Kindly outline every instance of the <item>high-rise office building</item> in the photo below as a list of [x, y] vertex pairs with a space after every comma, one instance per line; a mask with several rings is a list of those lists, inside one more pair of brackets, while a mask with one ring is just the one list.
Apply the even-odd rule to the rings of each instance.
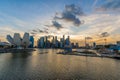
[[44, 47], [47, 47], [48, 42], [48, 38], [49, 37], [45, 36], [44, 41], [45, 43]]
[[68, 40], [70, 41], [70, 36], [68, 36]]
[[76, 48], [75, 47], [74, 43], [71, 43], [72, 48]]
[[30, 40], [29, 38], [30, 43], [29, 47], [32, 48], [34, 47], [34, 40], [33, 36], [30, 36]]
[[93, 42], [93, 47], [96, 48], [96, 44], [97, 43]]
[[57, 36], [55, 36], [55, 41], [57, 41]]
[[63, 35], [63, 48], [65, 45], [65, 35]]
[[64, 50], [68, 52], [72, 52], [72, 47], [70, 41], [70, 36], [68, 36], [68, 37], [65, 41], [65, 43]]
[[70, 36], [68, 36], [68, 37], [65, 41], [65, 45], [70, 45]]
[[65, 46], [71, 46], [70, 41], [70, 37], [69, 35], [67, 39], [66, 40], [64, 35], [63, 34], [63, 38], [60, 38], [60, 42], [57, 38], [57, 36], [53, 36], [52, 40], [49, 40], [47, 36], [41, 37], [38, 41], [38, 47], [41, 48], [65, 48]]
[[60, 38], [60, 48], [63, 48], [63, 38]]
[[40, 48], [44, 48], [44, 37], [41, 37], [38, 41], [38, 47]]
[[46, 37], [45, 35], [45, 43], [47, 43], [48, 39], [47, 35]]
[[75, 46], [76, 46], [77, 49], [79, 46], [79, 44], [77, 42]]
[[118, 41], [116, 42], [119, 47], [120, 45], [120, 41]]
[[58, 43], [57, 36], [55, 36], [55, 47], [58, 47]]
[[52, 44], [54, 44], [54, 35], [52, 39]]

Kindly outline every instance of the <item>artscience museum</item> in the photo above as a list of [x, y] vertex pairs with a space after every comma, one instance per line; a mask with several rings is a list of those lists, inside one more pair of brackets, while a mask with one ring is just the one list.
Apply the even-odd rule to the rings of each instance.
[[[29, 48], [27, 47], [31, 46], [33, 47], [34, 43], [34, 39], [33, 36], [30, 36], [29, 33], [24, 33], [23, 37], [22, 39], [19, 33], [14, 33], [14, 36], [12, 38], [11, 35], [7, 35], [7, 41], [8, 39], [9, 43], [11, 43], [11, 45], [15, 46], [13, 47], [22, 48]], [[31, 38], [32, 38], [32, 39], [31, 40]]]

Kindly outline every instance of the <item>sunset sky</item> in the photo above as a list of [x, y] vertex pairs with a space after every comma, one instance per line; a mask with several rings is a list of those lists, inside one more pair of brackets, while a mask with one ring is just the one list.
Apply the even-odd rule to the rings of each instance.
[[[9, 34], [13, 36], [14, 33], [21, 33], [21, 36], [24, 32], [28, 32], [35, 37], [36, 41], [40, 36], [47, 35], [56, 35], [60, 36], [65, 35], [70, 35], [72, 39], [72, 40], [76, 41], [83, 42], [85, 37], [90, 37], [89, 41], [97, 41], [100, 39], [104, 39], [105, 38], [104, 33], [105, 33], [108, 42], [111, 43], [116, 43], [114, 42], [120, 40], [120, 0], [0, 0], [0, 38], [2, 41], [6, 41], [6, 35]], [[103, 41], [101, 40], [103, 42], [105, 41], [103, 40]]]

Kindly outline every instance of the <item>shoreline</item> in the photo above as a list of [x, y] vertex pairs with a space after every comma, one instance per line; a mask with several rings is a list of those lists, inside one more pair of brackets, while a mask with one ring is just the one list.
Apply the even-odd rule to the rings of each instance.
[[73, 52], [64, 53], [62, 52], [57, 53], [57, 54], [68, 55], [83, 56], [90, 57], [95, 57], [108, 58], [116, 59], [120, 59], [120, 55], [110, 54], [102, 54], [98, 55], [94, 53], [93, 54], [87, 53], [85, 53], [73, 51]]
[[[92, 57], [96, 57], [107, 58], [120, 59], [120, 55], [112, 54], [102, 54], [94, 52], [83, 52], [85, 51], [81, 52], [77, 51], [73, 51], [71, 52], [59, 52], [56, 54], [69, 55], [81, 56]], [[31, 48], [21, 49], [11, 48], [13, 49], [0, 49], [0, 53], [13, 53], [26, 52], [36, 51], [36, 49], [35, 48]]]
[[13, 52], [11, 53], [20, 52], [28, 52], [35, 51], [35, 48], [31, 48], [21, 49], [12, 48], [10, 49], [0, 49], [0, 53], [10, 53]]

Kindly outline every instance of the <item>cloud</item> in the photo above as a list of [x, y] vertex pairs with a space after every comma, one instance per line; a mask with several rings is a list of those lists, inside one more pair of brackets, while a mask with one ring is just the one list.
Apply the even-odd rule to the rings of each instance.
[[40, 34], [41, 33], [44, 33], [44, 31], [39, 29]]
[[32, 30], [33, 32], [37, 32], [37, 30]]
[[[17, 29], [18, 27], [20, 30], [24, 30], [29, 28], [27, 27], [25, 27], [29, 25], [30, 27], [31, 24], [25, 21], [18, 18], [14, 16], [13, 16], [3, 13], [0, 12], [1, 23], [0, 26], [1, 24], [4, 25], [8, 25], [13, 27]], [[23, 28], [24, 28], [25, 29], [23, 29]]]
[[78, 6], [74, 4], [70, 4], [72, 5], [67, 5], [65, 6], [65, 10], [62, 12], [60, 16], [56, 14], [57, 15], [53, 18], [56, 20], [57, 19], [66, 20], [64, 21], [74, 22], [72, 23], [76, 26], [79, 26], [85, 22], [83, 20], [82, 22], [79, 18], [79, 16], [83, 16], [84, 14], [81, 8]]
[[11, 35], [13, 36], [14, 33], [18, 33], [23, 34], [23, 32], [12, 27], [8, 25], [9, 26], [0, 26], [0, 38], [2, 38], [2, 41], [8, 41], [6, 39], [6, 35], [10, 34]]
[[91, 37], [85, 37], [85, 39], [94, 39]]
[[45, 28], [41, 29], [38, 28], [31, 30], [30, 33], [31, 34], [35, 36], [35, 35], [40, 34], [48, 34], [49, 33], [48, 28]]
[[104, 12], [109, 11], [116, 11], [120, 12], [120, 0], [105, 0], [105, 3], [101, 5], [101, 6], [96, 9], [96, 11], [106, 11]]
[[79, 30], [75, 32], [76, 34], [76, 35], [91, 36], [93, 37], [91, 38], [98, 38], [99, 40], [101, 33], [102, 33], [106, 32], [110, 34], [109, 37], [115, 34], [120, 34], [119, 30], [120, 28], [119, 24], [120, 26], [120, 22], [119, 18], [120, 20], [120, 15], [116, 15], [104, 14], [91, 14], [83, 17], [81, 18], [85, 18], [84, 19], [86, 23], [81, 26], [82, 27], [77, 29]]
[[74, 4], [70, 4], [72, 5], [66, 5], [65, 7], [65, 11], [63, 12], [68, 12], [72, 13], [76, 15], [83, 15], [84, 14], [81, 8], [78, 6]]
[[53, 23], [52, 27], [53, 26], [59, 30], [62, 28], [63, 28], [61, 24], [56, 21], [52, 21], [52, 25]]
[[110, 34], [108, 32], [104, 32], [99, 35], [102, 37], [108, 37]]
[[37, 33], [32, 32], [29, 34], [35, 35]]
[[93, 9], [96, 5], [98, 1], [99, 0], [95, 0], [92, 6]]
[[103, 6], [102, 4], [102, 7], [107, 8], [112, 8], [113, 9], [120, 8], [120, 0], [106, 0], [106, 2]]
[[[54, 28], [58, 30], [58, 31], [63, 28], [65, 27], [61, 26], [63, 25], [58, 22], [59, 21], [54, 20], [50, 23], [52, 24], [45, 25], [43, 26], [47, 26], [43, 29], [47, 29], [45, 30], [49, 31]], [[48, 30], [48, 28], [49, 28], [49, 29]]]
[[[66, 28], [69, 29], [72, 27], [77, 26], [79, 26], [85, 22], [79, 19], [81, 15], [82, 17], [84, 14], [81, 8], [78, 6], [74, 4], [70, 4], [72, 5], [66, 5], [64, 10], [61, 12], [57, 12], [53, 18], [54, 19], [50, 20], [51, 22], [43, 26], [47, 26], [45, 27], [50, 29], [48, 31], [52, 33], [52, 32], [56, 32], [56, 33], [63, 30], [66, 30]], [[73, 30], [67, 30], [71, 32]], [[65, 33], [64, 31], [63, 35]]]

